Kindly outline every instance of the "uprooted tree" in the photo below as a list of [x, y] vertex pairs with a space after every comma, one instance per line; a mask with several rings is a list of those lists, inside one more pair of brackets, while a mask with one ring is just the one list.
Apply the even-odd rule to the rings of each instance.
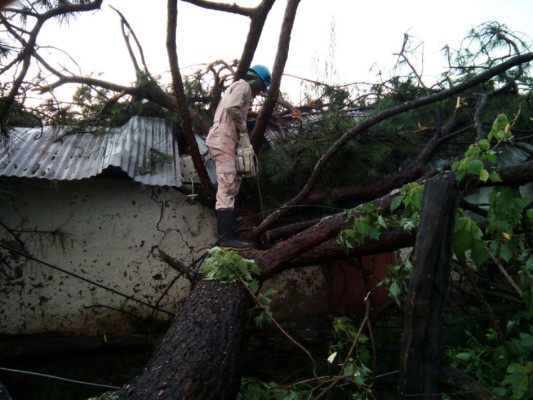
[[[296, 384], [287, 381], [282, 386], [249, 380], [241, 386], [241, 365], [251, 309], [261, 312], [254, 317], [270, 322], [286, 333], [268, 310], [269, 294], [260, 292], [261, 284], [282, 271], [370, 254], [414, 248], [406, 260], [393, 267], [384, 283], [399, 305], [407, 294], [400, 386], [403, 394], [422, 393], [432, 399], [438, 388], [454, 387], [489, 398], [490, 394], [479, 383], [486, 384], [482, 362], [476, 362], [475, 345], [456, 350], [453, 364], [475, 374], [476, 382], [453, 370], [442, 369], [439, 325], [451, 266], [473, 289], [468, 293], [487, 317], [487, 325], [479, 330], [493, 334], [496, 343], [490, 356], [504, 364], [496, 386], [497, 394], [529, 399], [533, 368], [528, 360], [532, 332], [523, 327], [532, 321], [531, 200], [518, 189], [531, 182], [533, 174], [530, 140], [532, 129], [531, 79], [528, 67], [533, 58], [524, 42], [504, 26], [492, 21], [469, 33], [463, 49], [445, 51], [450, 68], [431, 86], [420, 76], [411, 56], [417, 47], [407, 35], [398, 56], [398, 75], [372, 85], [355, 84], [340, 87], [307, 80], [310, 96], [305, 106], [293, 107], [279, 90], [300, 0], [288, 0], [280, 33], [270, 89], [254, 122], [251, 137], [262, 167], [261, 185], [269, 195], [265, 202], [273, 211], [263, 215], [258, 201], [244, 188], [242, 203], [256, 215], [242, 234], [257, 246], [240, 254], [213, 248], [204, 263], [204, 280], [187, 271], [195, 286], [186, 302], [180, 307], [163, 341], [143, 372], [116, 395], [121, 399], [236, 398], [269, 398], [328, 397], [345, 385], [363, 398], [373, 398], [372, 357], [363, 355], [365, 346], [375, 346], [369, 314], [370, 300], [359, 328], [340, 320], [335, 327], [340, 337], [328, 361], [316, 357], [287, 333], [288, 340], [310, 360], [307, 375]], [[200, 180], [205, 203], [212, 206], [215, 196], [194, 136], [207, 134], [209, 119], [222, 92], [231, 79], [243, 77], [253, 58], [265, 20], [276, 0], [262, 0], [254, 9], [200, 0], [181, 0], [200, 7], [237, 14], [250, 19], [250, 28], [238, 63], [215, 62], [187, 79], [181, 75], [176, 45], [178, 1], [168, 0], [167, 46], [172, 82], [166, 86], [155, 79], [145, 67], [143, 56], [139, 61], [130, 50], [137, 79], [130, 87], [72, 74], [42, 57], [37, 41], [42, 26], [54, 19], [101, 8], [104, 0], [63, 2], [22, 1], [23, 7], [11, 9], [0, 15], [3, 31], [10, 41], [5, 45], [1, 69], [3, 94], [0, 110], [3, 134], [7, 136], [10, 126], [36, 123], [74, 126], [118, 124], [124, 116], [147, 111], [147, 107], [177, 119]], [[489, 274], [496, 277], [497, 285], [518, 303], [521, 311], [504, 321], [479, 283]], [[66, 84], [80, 85], [72, 105], [56, 102], [53, 91]], [[128, 48], [143, 49], [124, 16], [117, 10]], [[468, 195], [483, 187], [493, 188], [482, 206], [468, 199]], [[281, 134], [274, 146], [265, 146], [263, 138], [268, 128]], [[24, 97], [38, 91], [45, 101], [31, 109]], [[29, 79], [33, 62], [48, 79]], [[425, 349], [420, 355], [412, 353], [415, 342]], [[514, 163], [497, 164], [502, 157], [509, 157]], [[160, 254], [162, 258], [173, 264], [172, 254]], [[409, 376], [417, 376], [418, 386], [409, 381]], [[435, 312], [426, 316], [428, 303]], [[432, 191], [424, 197], [425, 183]]]

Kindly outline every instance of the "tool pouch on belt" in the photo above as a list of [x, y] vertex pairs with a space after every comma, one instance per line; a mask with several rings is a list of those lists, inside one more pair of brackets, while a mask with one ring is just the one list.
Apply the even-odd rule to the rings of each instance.
[[240, 139], [236, 149], [236, 168], [237, 174], [243, 177], [255, 177], [258, 172], [258, 163], [252, 146], [250, 142], [248, 133], [242, 132], [240, 135]]

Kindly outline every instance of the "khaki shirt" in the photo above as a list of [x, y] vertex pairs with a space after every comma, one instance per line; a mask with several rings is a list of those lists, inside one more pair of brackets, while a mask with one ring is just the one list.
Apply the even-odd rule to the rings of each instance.
[[213, 125], [210, 130], [206, 140], [206, 145], [210, 147], [217, 148], [229, 154], [234, 154], [236, 146], [239, 140], [239, 132], [247, 131], [246, 121], [248, 112], [252, 98], [250, 84], [242, 79], [231, 84], [224, 94], [216, 110]]

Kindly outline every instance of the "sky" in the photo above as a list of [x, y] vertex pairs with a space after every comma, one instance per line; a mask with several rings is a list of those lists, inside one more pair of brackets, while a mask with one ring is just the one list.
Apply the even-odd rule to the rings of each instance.
[[[326, 0], [301, 0], [292, 34], [289, 56], [284, 73], [310, 79], [329, 79], [336, 83], [375, 81], [375, 66], [385, 70], [392, 69], [406, 33], [424, 44], [425, 76], [436, 76], [446, 67], [440, 51], [445, 44], [457, 49], [469, 30], [487, 21], [497, 21], [523, 36], [529, 44], [533, 41], [533, 0], [449, 0], [442, 2], [423, 0]], [[134, 71], [122, 38], [119, 18], [112, 6], [124, 14], [142, 45], [149, 70], [154, 76], [168, 74], [168, 60], [165, 47], [166, 23], [166, 0], [105, 0], [100, 12], [89, 15], [83, 15], [68, 25], [46, 27], [40, 43], [66, 50], [67, 54], [78, 62], [82, 73], [104, 73], [100, 78], [126, 84], [134, 81]], [[202, 9], [180, 1], [178, 7], [178, 50], [179, 62], [185, 73], [195, 66], [221, 59], [229, 61], [239, 59], [249, 26], [249, 18]], [[287, 0], [277, 0], [267, 20], [264, 32], [253, 62], [272, 67], [276, 53], [279, 33]], [[294, 101], [299, 95], [299, 81], [286, 75], [282, 81], [281, 91], [289, 91]], [[327, 56], [333, 49], [335, 55], [330, 58], [337, 72], [326, 78], [320, 73]], [[260, 0], [229, 0], [225, 2], [251, 7], [258, 4]], [[66, 55], [50, 48], [57, 61], [68, 64]]]

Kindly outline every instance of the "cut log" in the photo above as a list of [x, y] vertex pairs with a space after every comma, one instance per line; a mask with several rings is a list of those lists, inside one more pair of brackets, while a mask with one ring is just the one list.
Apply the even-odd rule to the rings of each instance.
[[198, 283], [177, 314], [161, 345], [148, 363], [145, 372], [132, 381], [131, 385], [117, 392], [120, 399], [139, 400], [210, 399], [224, 400], [234, 399], [240, 385], [240, 374], [239, 367], [242, 363], [245, 328], [248, 318], [249, 299], [245, 290], [240, 284], [228, 284], [204, 280]]

